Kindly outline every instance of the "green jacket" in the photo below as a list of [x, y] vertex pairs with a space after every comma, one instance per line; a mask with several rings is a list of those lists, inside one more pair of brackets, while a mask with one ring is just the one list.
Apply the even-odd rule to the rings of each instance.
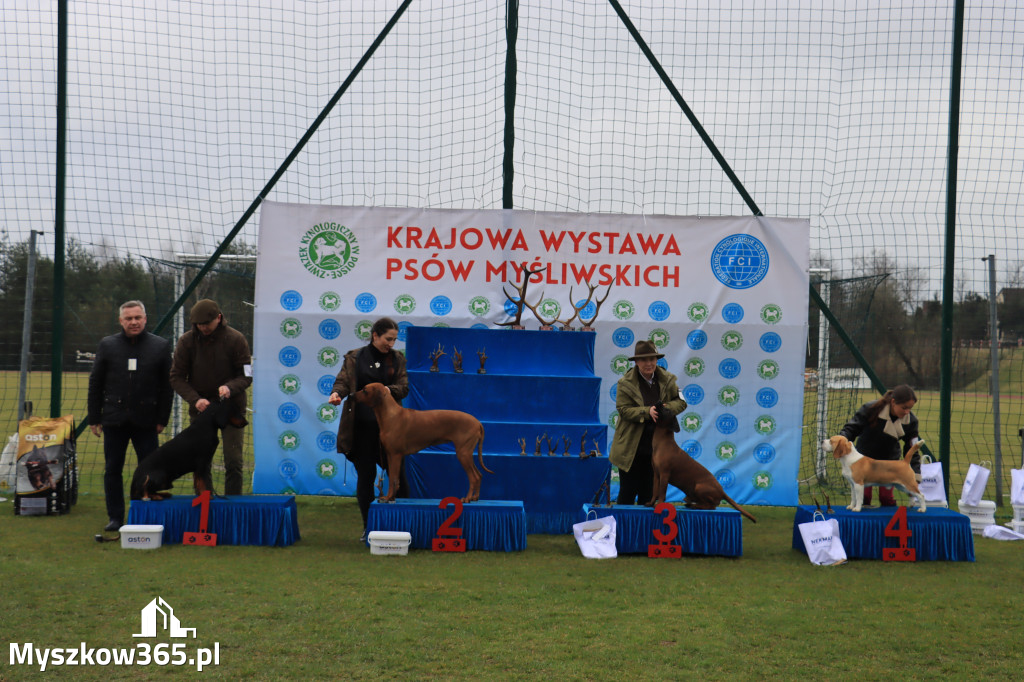
[[[644, 423], [650, 421], [649, 406], [645, 406], [638, 382], [640, 378], [639, 371], [634, 365], [617, 383], [616, 403], [619, 419], [614, 433], [609, 456], [611, 463], [621, 469], [629, 472], [644, 428]], [[687, 405], [680, 395], [675, 376], [661, 367], [656, 367], [655, 374], [660, 390], [659, 402], [663, 403], [674, 419]]]

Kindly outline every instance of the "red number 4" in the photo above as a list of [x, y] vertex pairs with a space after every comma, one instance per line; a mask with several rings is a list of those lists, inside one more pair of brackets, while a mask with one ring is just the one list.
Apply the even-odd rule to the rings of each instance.
[[883, 548], [883, 561], [916, 561], [916, 549], [908, 546], [908, 541], [912, 534], [907, 521], [907, 507], [899, 506], [891, 518], [884, 532], [885, 537], [894, 537], [899, 539], [899, 548]]

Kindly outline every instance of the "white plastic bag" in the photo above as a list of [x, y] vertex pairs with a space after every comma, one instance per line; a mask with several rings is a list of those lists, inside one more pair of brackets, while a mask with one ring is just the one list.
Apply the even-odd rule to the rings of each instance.
[[616, 521], [614, 516], [590, 519], [573, 525], [574, 536], [584, 557], [596, 559], [613, 558], [617, 557], [616, 538]]
[[1011, 485], [1010, 496], [1012, 505], [1024, 505], [1024, 469], [1011, 469]]
[[960, 499], [963, 503], [974, 506], [978, 505], [982, 499], [990, 473], [990, 469], [980, 464], [990, 464], [989, 462], [983, 462], [979, 464], [971, 463], [964, 481]]
[[18, 433], [14, 433], [9, 438], [0, 455], [0, 495], [9, 494], [14, 494], [17, 474], [16, 463], [19, 438]]
[[923, 454], [920, 467], [921, 477], [919, 488], [927, 504], [935, 504], [948, 505], [944, 485], [944, 479], [941, 462], [933, 462], [930, 456]]
[[834, 518], [826, 519], [821, 512], [815, 511], [811, 522], [798, 524], [798, 528], [802, 538], [808, 557], [812, 564], [819, 565], [838, 565], [847, 561], [847, 555], [841, 541], [838, 523]]

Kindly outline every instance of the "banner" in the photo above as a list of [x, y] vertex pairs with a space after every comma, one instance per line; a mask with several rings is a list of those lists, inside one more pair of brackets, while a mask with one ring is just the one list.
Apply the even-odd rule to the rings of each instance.
[[[649, 339], [666, 355], [659, 363], [675, 375], [688, 407], [680, 417], [679, 443], [718, 478], [730, 496], [741, 504], [796, 505], [801, 436], [808, 299], [809, 221], [756, 217], [711, 218], [484, 210], [442, 210], [324, 206], [262, 203], [256, 287], [254, 389], [255, 493], [354, 494], [356, 475], [346, 460], [335, 451], [339, 409], [326, 403], [345, 352], [368, 343], [373, 321], [386, 315], [400, 323], [398, 350], [404, 350], [405, 331], [410, 325], [488, 328], [511, 321], [523, 271], [541, 269], [531, 277], [526, 299], [556, 330], [580, 308], [572, 327], [594, 318], [596, 372], [602, 380], [601, 415], [614, 430], [616, 381], [629, 369], [636, 340]], [[521, 323], [530, 330], [541, 327], [533, 312], [525, 309]]]

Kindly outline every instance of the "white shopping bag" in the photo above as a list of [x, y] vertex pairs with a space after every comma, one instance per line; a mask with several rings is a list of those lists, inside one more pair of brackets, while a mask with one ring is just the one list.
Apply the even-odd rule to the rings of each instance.
[[812, 522], [798, 523], [798, 528], [802, 538], [808, 557], [812, 564], [819, 565], [837, 565], [847, 562], [847, 555], [841, 541], [837, 519], [832, 518], [826, 520], [821, 512], [815, 511]]
[[1024, 505], [1024, 469], [1011, 469], [1011, 485], [1010, 496], [1012, 505]]
[[9, 438], [0, 455], [0, 495], [11, 494], [12, 496], [15, 492], [17, 470], [16, 465], [19, 437], [18, 433], [14, 433]]
[[[964, 481], [960, 499], [963, 503], [974, 506], [978, 505], [982, 499], [990, 473], [990, 471], [987, 467], [972, 463], [969, 467], [967, 474]], [[982, 464], [990, 464], [990, 462], [982, 462]]]
[[574, 536], [584, 557], [596, 559], [613, 558], [617, 557], [616, 538], [616, 521], [614, 516], [597, 518], [574, 524], [573, 528]]
[[920, 468], [921, 476], [919, 488], [928, 504], [936, 504], [947, 505], [942, 466], [940, 462], [933, 462], [929, 455], [922, 455]]

